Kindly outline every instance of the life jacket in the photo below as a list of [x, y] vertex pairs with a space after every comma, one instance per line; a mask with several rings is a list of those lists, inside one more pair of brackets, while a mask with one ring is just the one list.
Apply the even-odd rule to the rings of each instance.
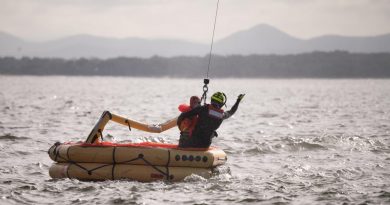
[[208, 116], [212, 118], [219, 119], [221, 119], [222, 121], [223, 117], [224, 110], [222, 109], [217, 108], [211, 105], [208, 105]]
[[[190, 118], [187, 118], [183, 119], [178, 127], [181, 132], [185, 132], [189, 133], [189, 137], [193, 136], [192, 135], [192, 132], [195, 127], [198, 120], [198, 116], [194, 116]], [[188, 105], [182, 104], [177, 108], [182, 112], [187, 112], [191, 110], [191, 107]]]
[[187, 112], [191, 110], [191, 107], [189, 105], [185, 104], [180, 104], [178, 107], [179, 111], [182, 112]]

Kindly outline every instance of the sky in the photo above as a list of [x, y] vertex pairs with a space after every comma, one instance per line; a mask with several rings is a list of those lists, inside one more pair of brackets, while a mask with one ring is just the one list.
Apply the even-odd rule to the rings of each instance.
[[[8, 33], [32, 41], [46, 41], [79, 34], [88, 34], [97, 36], [118, 38], [135, 37], [151, 39], [180, 39], [189, 41], [206, 43], [210, 43], [217, 0], [0, 0], [0, 31]], [[351, 36], [371, 36], [390, 33], [390, 0], [220, 0], [215, 37], [216, 40], [224, 38], [235, 32], [248, 29], [259, 24], [266, 24], [271, 25], [293, 36], [305, 39], [328, 34]]]

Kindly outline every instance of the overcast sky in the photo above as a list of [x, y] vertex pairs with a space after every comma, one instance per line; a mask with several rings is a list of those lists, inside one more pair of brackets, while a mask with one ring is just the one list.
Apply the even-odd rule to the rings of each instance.
[[[123, 38], [128, 37], [153, 38], [175, 38], [206, 43], [210, 41], [217, 0], [0, 0], [0, 30], [27, 39], [37, 41], [44, 41], [77, 34], [90, 34], [99, 36]], [[308, 38], [326, 34], [335, 34], [353, 36], [376, 35], [390, 32], [390, 0], [220, 0], [220, 6], [215, 39], [220, 39], [240, 30], [247, 29], [262, 23], [268, 24], [299, 38]]]

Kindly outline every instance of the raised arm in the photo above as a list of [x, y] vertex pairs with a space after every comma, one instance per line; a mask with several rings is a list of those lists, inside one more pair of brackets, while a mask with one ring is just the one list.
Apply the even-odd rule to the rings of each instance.
[[207, 107], [202, 106], [198, 106], [200, 107], [197, 107], [187, 112], [181, 113], [177, 120], [177, 125], [180, 125], [182, 120], [189, 117], [194, 116], [198, 114], [204, 109]]
[[148, 124], [142, 123], [137, 121], [122, 117], [118, 115], [113, 114], [108, 111], [104, 111], [102, 115], [88, 136], [86, 143], [94, 143], [98, 138], [102, 136], [102, 133], [106, 125], [109, 121], [112, 121], [130, 128], [133, 128], [147, 132], [156, 133], [160, 133], [173, 127], [175, 127], [177, 119], [178, 118], [174, 118], [160, 124]]
[[240, 102], [243, 98], [246, 95], [244, 94], [240, 94], [237, 99], [236, 102], [230, 110], [225, 112], [224, 113], [223, 119], [228, 119], [230, 117], [237, 111], [238, 107], [238, 106]]

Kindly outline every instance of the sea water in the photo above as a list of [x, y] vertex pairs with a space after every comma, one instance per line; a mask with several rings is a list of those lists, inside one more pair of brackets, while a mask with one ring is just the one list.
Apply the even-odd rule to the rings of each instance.
[[[160, 181], [149, 183], [130, 181], [85, 182], [74, 179], [53, 180], [49, 177], [48, 170], [52, 162], [46, 152], [55, 141], [84, 141], [104, 110], [132, 119], [151, 124], [161, 123], [178, 115], [178, 104], [189, 103], [190, 96], [202, 94], [202, 79], [143, 78], [111, 77], [75, 77], [53, 76], [48, 77], [16, 76], [0, 76], [0, 204], [242, 204], [390, 204], [390, 80], [358, 79], [211, 79], [208, 96], [219, 90], [228, 95], [227, 110], [232, 106], [240, 93], [247, 93], [235, 115], [223, 123], [218, 131], [219, 136], [213, 140], [213, 145], [222, 148], [228, 155], [227, 164], [219, 168], [219, 173], [208, 180], [195, 175], [177, 183]], [[135, 130], [129, 131], [127, 127], [109, 123], [104, 132], [106, 140], [139, 142], [146, 141], [177, 143], [179, 132], [177, 127], [160, 134], [145, 133]]]

